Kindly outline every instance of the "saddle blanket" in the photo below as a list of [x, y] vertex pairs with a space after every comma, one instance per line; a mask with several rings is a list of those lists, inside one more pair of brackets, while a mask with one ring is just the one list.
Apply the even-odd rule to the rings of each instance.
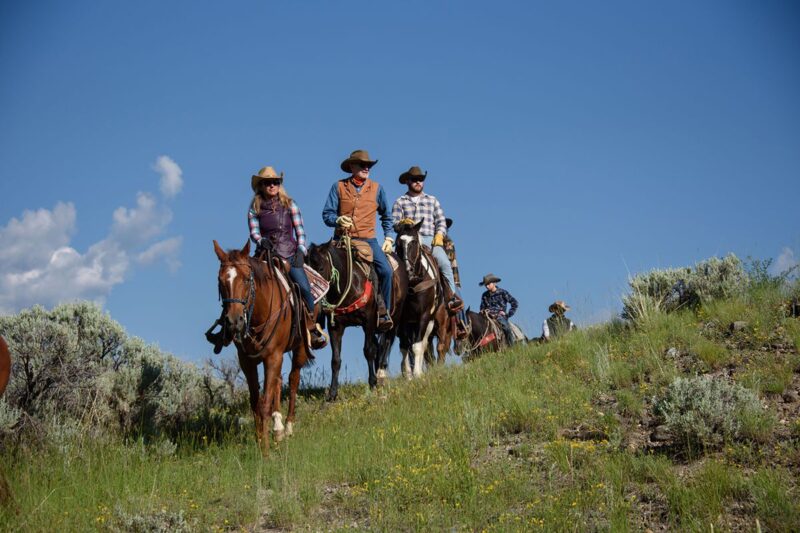
[[326, 280], [317, 272], [307, 264], [304, 264], [304, 268], [306, 272], [311, 288], [311, 293], [315, 303], [319, 302], [327, 293], [329, 289], [329, 282]]

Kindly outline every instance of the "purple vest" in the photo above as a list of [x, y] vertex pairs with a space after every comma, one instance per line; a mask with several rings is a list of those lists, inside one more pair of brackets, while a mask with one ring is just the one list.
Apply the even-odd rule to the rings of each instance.
[[260, 211], [258, 215], [259, 221], [259, 226], [262, 237], [267, 238], [271, 241], [273, 248], [277, 254], [284, 258], [290, 258], [296, 253], [297, 247], [297, 242], [294, 233], [294, 228], [291, 213], [291, 209], [284, 207], [277, 199], [270, 201], [262, 201]]

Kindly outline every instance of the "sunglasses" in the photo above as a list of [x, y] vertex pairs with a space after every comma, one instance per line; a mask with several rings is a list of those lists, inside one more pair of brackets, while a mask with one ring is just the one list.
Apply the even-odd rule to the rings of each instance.
[[409, 177], [406, 182], [415, 183], [425, 182], [425, 177]]
[[371, 165], [363, 163], [351, 163], [351, 167], [354, 168], [364, 169], [369, 170], [371, 167]]
[[265, 187], [275, 186], [279, 186], [281, 185], [283, 180], [279, 179], [266, 179], [262, 180], [262, 184], [263, 183]]

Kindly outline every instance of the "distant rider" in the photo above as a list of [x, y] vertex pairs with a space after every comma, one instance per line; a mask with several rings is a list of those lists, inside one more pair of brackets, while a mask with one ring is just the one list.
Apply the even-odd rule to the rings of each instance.
[[564, 301], [559, 300], [549, 306], [548, 311], [553, 314], [543, 322], [543, 332], [542, 337], [545, 341], [549, 341], [567, 332], [578, 329], [570, 319], [565, 316], [565, 313], [571, 309]]
[[[487, 290], [482, 294], [480, 308], [481, 312], [485, 312], [498, 322], [506, 338], [507, 344], [510, 346], [514, 344], [514, 336], [509, 323], [507, 320], [515, 314], [518, 306], [517, 300], [507, 291], [496, 286], [502, 280], [491, 273], [483, 277], [483, 279], [478, 285], [485, 286]], [[507, 306], [511, 307], [507, 311]]]

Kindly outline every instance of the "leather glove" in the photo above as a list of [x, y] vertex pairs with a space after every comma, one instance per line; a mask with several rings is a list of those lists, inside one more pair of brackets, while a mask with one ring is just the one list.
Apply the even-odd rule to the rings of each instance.
[[384, 243], [383, 243], [381, 248], [384, 253], [390, 253], [394, 251], [394, 241], [393, 239], [389, 237], [385, 237]]
[[444, 243], [444, 236], [440, 233], [436, 233], [432, 241], [432, 247], [437, 247], [435, 246], [443, 247]]
[[263, 237], [259, 240], [258, 245], [258, 247], [266, 251], [269, 251], [273, 249], [273, 247], [272, 243], [268, 238], [264, 237]]
[[344, 229], [349, 229], [353, 227], [353, 222], [351, 217], [345, 215], [343, 216], [339, 216], [336, 220], [336, 225]]
[[302, 251], [303, 250], [298, 249], [295, 254], [291, 263], [293, 267], [302, 268], [304, 264], [304, 255]]

